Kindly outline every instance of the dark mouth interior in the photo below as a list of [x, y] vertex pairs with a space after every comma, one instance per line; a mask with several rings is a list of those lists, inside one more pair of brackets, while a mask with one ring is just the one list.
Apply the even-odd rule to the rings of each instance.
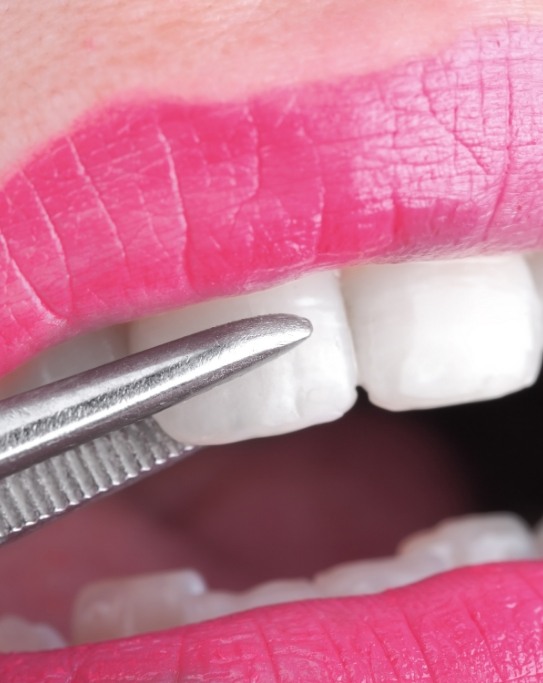
[[430, 411], [419, 415], [450, 443], [458, 457], [458, 463], [470, 483], [480, 511], [511, 511], [523, 516], [531, 525], [539, 522], [543, 514], [543, 498], [541, 494], [541, 484], [543, 473], [543, 434], [541, 430], [541, 420], [543, 401], [543, 376], [540, 376], [536, 384], [529, 389], [497, 400]]
[[354, 409], [343, 420], [289, 435], [206, 449], [187, 461], [2, 549], [0, 572], [0, 602], [4, 611], [53, 624], [69, 635], [70, 606], [78, 589], [87, 582], [109, 577], [190, 567], [200, 570], [212, 588], [241, 590], [267, 580], [311, 575], [340, 562], [391, 554], [408, 533], [433, 526], [444, 518], [469, 512], [513, 510], [534, 524], [542, 515], [540, 483], [543, 479], [543, 437], [538, 423], [543, 385], [541, 378], [532, 389], [495, 401], [443, 409], [402, 414], [387, 413], [370, 405], [362, 391]]

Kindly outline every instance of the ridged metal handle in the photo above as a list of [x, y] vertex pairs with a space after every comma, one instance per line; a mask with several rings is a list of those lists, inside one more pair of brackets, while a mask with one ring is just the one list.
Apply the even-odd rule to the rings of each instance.
[[140, 479], [146, 472], [150, 473], [174, 463], [197, 451], [199, 447], [182, 445], [168, 436], [153, 418], [148, 418], [89, 442], [15, 474], [10, 475], [0, 482], [0, 544], [19, 537], [27, 531], [34, 529], [73, 508], [122, 488], [136, 478]]

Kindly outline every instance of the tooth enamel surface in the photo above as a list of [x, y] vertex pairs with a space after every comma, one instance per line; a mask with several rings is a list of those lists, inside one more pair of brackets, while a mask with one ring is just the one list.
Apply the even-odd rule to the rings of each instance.
[[127, 637], [141, 633], [194, 623], [266, 605], [322, 597], [321, 593], [312, 581], [304, 579], [280, 580], [266, 583], [244, 592], [208, 591], [201, 575], [192, 570], [182, 570], [177, 572], [140, 576], [94, 583], [84, 588], [75, 601], [72, 622], [72, 643], [92, 642], [121, 637]]
[[321, 597], [321, 594], [312, 581], [300, 579], [274, 581], [263, 584], [241, 594], [238, 598], [238, 610], [252, 609], [256, 607], [300, 600], [312, 599]]
[[471, 564], [532, 559], [539, 555], [534, 534], [521, 519], [512, 514], [489, 514], [469, 516], [447, 521], [430, 530], [413, 535], [403, 543], [396, 556], [348, 563], [334, 567], [315, 576], [313, 580], [295, 579], [272, 581], [240, 593], [208, 590], [203, 579], [197, 572], [190, 570], [108, 581], [92, 584], [83, 589], [75, 603], [73, 619], [73, 642], [82, 643], [127, 636], [206, 620], [265, 605], [318, 598], [369, 594], [408, 584], [440, 572]]
[[543, 341], [541, 305], [530, 269], [521, 255], [508, 255], [499, 257], [473, 258], [463, 260], [359, 267], [343, 272], [345, 298], [356, 350], [360, 385], [367, 389], [371, 402], [390, 410], [404, 410], [451, 405], [499, 397], [532, 385], [539, 374]]
[[67, 643], [57, 631], [52, 627], [46, 624], [34, 623], [29, 622], [19, 617], [10, 615], [0, 617], [0, 652], [4, 653], [13, 652], [28, 652], [49, 650], [59, 648], [66, 647]]
[[315, 576], [315, 583], [323, 595], [331, 596], [368, 594], [382, 591], [389, 588], [403, 586], [441, 572], [468, 565], [505, 561], [534, 559], [538, 554], [535, 536], [524, 521], [514, 514], [496, 514], [466, 516], [445, 521], [434, 528], [417, 533], [409, 537], [401, 544], [395, 557], [361, 561], [337, 566]]
[[427, 557], [395, 557], [367, 560], [340, 565], [320, 573], [315, 578], [315, 584], [323, 596], [332, 597], [373, 594], [392, 588], [409, 584], [442, 571], [442, 566], [435, 558]]
[[109, 328], [84, 334], [50, 348], [8, 376], [3, 378], [0, 387], [0, 397], [4, 397], [40, 386], [98, 366], [126, 356], [128, 351], [125, 326], [115, 326]]
[[74, 605], [72, 639], [74, 643], [91, 642], [123, 636], [128, 636], [147, 631], [163, 629], [199, 620], [194, 615], [194, 597], [203, 595], [207, 589], [204, 579], [197, 572], [189, 570], [168, 572], [93, 583], [84, 588], [78, 596]]
[[543, 309], [543, 252], [534, 252], [529, 254], [526, 258], [532, 274], [541, 303]]
[[536, 544], [534, 535], [524, 521], [513, 513], [487, 515], [475, 515], [443, 522], [431, 530], [415, 534], [404, 541], [399, 548], [400, 555], [433, 558], [442, 565], [443, 570], [461, 566], [503, 561], [534, 559], [536, 555]]
[[137, 321], [130, 325], [130, 351], [137, 351], [223, 323], [256, 315], [281, 312], [299, 314], [311, 319], [314, 329], [312, 337], [289, 353], [256, 370], [157, 415], [156, 419], [171, 436], [186, 443], [199, 444], [225, 443], [288, 432], [340, 418], [356, 401], [356, 370], [351, 336], [346, 317], [338, 276], [333, 271], [313, 275], [275, 288], [244, 296], [207, 302], [149, 319]]

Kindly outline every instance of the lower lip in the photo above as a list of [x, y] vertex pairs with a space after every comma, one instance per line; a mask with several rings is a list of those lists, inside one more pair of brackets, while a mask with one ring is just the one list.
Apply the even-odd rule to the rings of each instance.
[[48, 345], [88, 328], [119, 322], [210, 297], [247, 291], [315, 269], [369, 261], [401, 260], [488, 251], [536, 248], [543, 242], [539, 169], [543, 153], [543, 125], [538, 96], [543, 89], [543, 29], [507, 26], [471, 34], [437, 57], [416, 60], [383, 73], [277, 90], [243, 102], [200, 104], [148, 100], [116, 105], [89, 118], [40, 153], [8, 181], [0, 197], [1, 255], [5, 297], [0, 312], [0, 329], [6, 342], [0, 363], [0, 375]]
[[52, 652], [29, 655], [8, 655], [0, 658], [0, 677], [3, 683], [40, 683], [44, 681], [128, 682], [169, 683], [175, 681], [229, 681], [323, 683], [334, 681], [438, 681], [442, 683], [540, 680], [543, 670], [543, 565], [539, 563], [501, 564], [459, 569], [414, 585], [375, 596], [312, 601], [269, 607], [166, 632]]

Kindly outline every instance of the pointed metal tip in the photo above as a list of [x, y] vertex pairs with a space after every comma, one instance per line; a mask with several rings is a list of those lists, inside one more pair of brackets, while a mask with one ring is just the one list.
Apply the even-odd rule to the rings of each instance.
[[310, 337], [313, 331], [313, 327], [311, 323], [307, 318], [291, 314], [271, 314], [249, 320], [252, 320], [261, 322], [279, 337], [284, 337], [286, 344], [296, 344]]
[[284, 314], [284, 316], [289, 330], [293, 336], [302, 341], [310, 337], [313, 332], [313, 326], [309, 319], [300, 316]]
[[244, 347], [244, 352], [253, 357], [253, 363], [261, 362], [265, 356], [272, 358], [293, 348], [311, 336], [313, 329], [311, 322], [306, 318], [291, 314], [267, 314], [237, 321], [221, 329], [240, 340], [244, 338], [252, 343], [252, 347], [246, 347], [242, 344], [238, 346], [238, 351]]
[[29, 466], [114, 430], [151, 415], [243, 373], [292, 349], [311, 335], [312, 327], [309, 320], [295, 315], [275, 314], [254, 317], [215, 327], [175, 341], [167, 343], [3, 401], [0, 413], [0, 477]]

